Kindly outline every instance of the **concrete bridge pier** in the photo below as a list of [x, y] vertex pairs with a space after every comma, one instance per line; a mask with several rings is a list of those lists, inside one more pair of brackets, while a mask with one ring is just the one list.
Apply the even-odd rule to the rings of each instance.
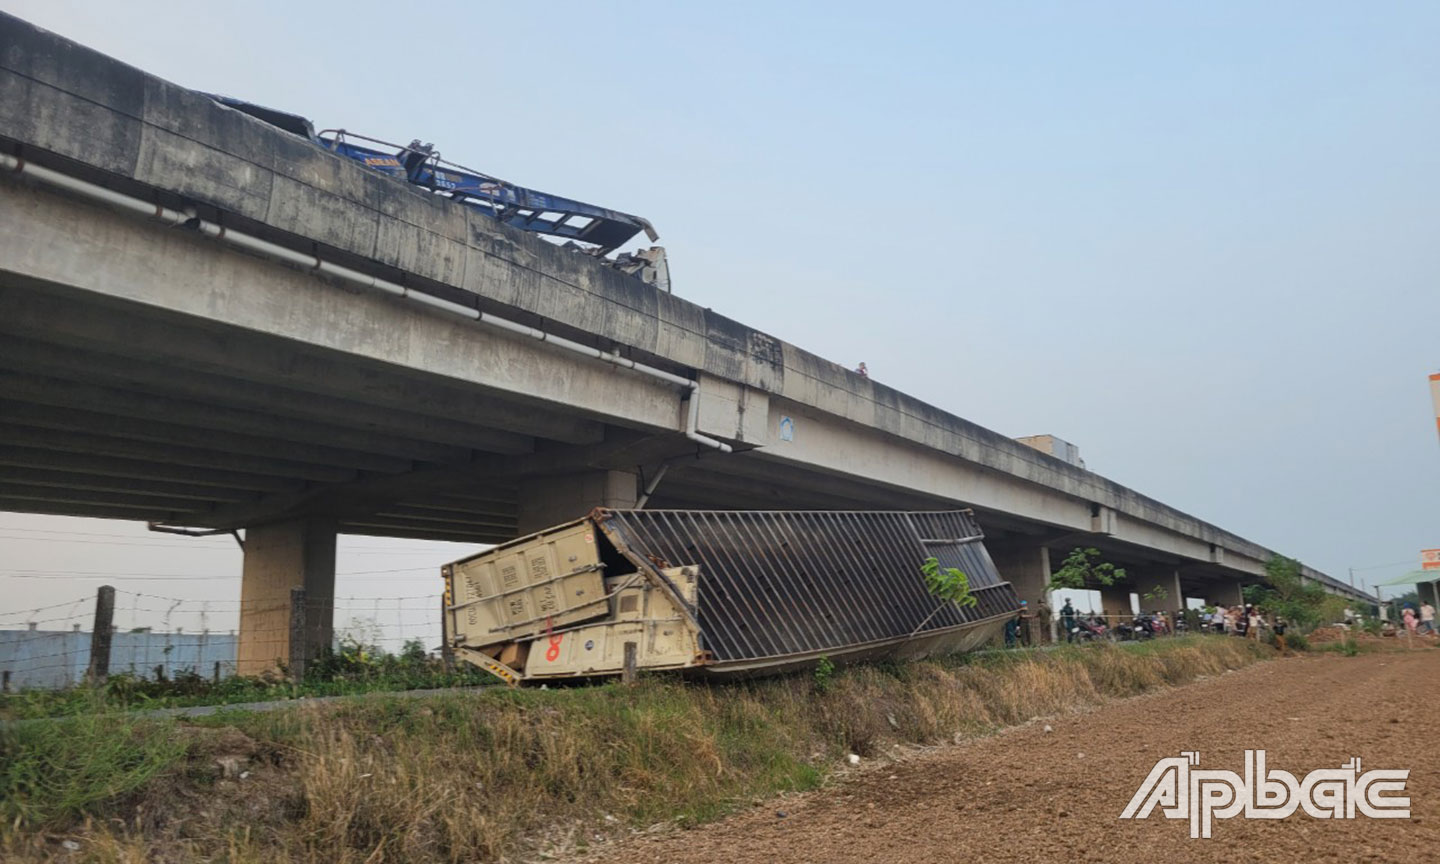
[[249, 527], [245, 535], [236, 672], [241, 675], [256, 675], [273, 669], [290, 658], [291, 630], [291, 589], [299, 587], [306, 590], [305, 627], [306, 657], [315, 658], [332, 643], [337, 529], [332, 521], [315, 519], [304, 519]]
[[1139, 599], [1139, 604], [1141, 612], [1171, 612], [1184, 607], [1184, 598], [1178, 570], [1172, 566], [1142, 567], [1129, 568], [1134, 585], [1134, 590]]
[[1107, 618], [1107, 622], [1112, 625], [1116, 623], [1121, 619], [1133, 615], [1131, 587], [1127, 584], [1118, 584], [1113, 586], [1099, 588], [1102, 612]]
[[1205, 596], [1207, 604], [1227, 607], [1239, 605], [1243, 606], [1242, 584], [1237, 581], [1226, 581], [1207, 588]]
[[632, 472], [613, 470], [594, 470], [575, 473], [538, 477], [526, 480], [518, 492], [518, 536], [524, 536], [558, 524], [583, 517], [596, 507], [625, 509], [634, 507], [638, 498], [638, 475]]
[[989, 545], [989, 552], [1001, 576], [1012, 584], [1019, 599], [1026, 601], [1032, 615], [1032, 644], [1044, 641], [1054, 641], [1055, 627], [1052, 616], [1056, 607], [1048, 589], [1051, 573], [1050, 548], [1044, 545], [1012, 545], [1002, 544]]

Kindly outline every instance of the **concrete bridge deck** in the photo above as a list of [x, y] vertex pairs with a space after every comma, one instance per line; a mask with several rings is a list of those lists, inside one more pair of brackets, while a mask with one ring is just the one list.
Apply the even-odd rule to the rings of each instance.
[[[662, 470], [646, 506], [702, 508], [975, 508], [1000, 568], [1032, 602], [1041, 596], [1051, 564], [1076, 544], [1093, 545], [1132, 569], [1136, 593], [1161, 585], [1177, 608], [1183, 595], [1235, 602], [1241, 582], [1256, 581], [1271, 550], [1095, 474], [1057, 459], [563, 248], [346, 160], [197, 94], [0, 13], [0, 151], [22, 168], [39, 166], [185, 217], [149, 219], [18, 173], [0, 183], [0, 509], [143, 520], [248, 532], [245, 597], [259, 600], [303, 583], [322, 596], [333, 579], [333, 532], [497, 542], [601, 506], [631, 506]], [[315, 271], [319, 260], [383, 284], [381, 291]], [[534, 338], [536, 332], [589, 347], [600, 359]], [[1364, 596], [1322, 573], [1307, 572], [1333, 591]], [[692, 391], [698, 403], [692, 436], [686, 436]], [[724, 441], [729, 454], [696, 442], [698, 437]], [[261, 243], [289, 254], [255, 254]]]

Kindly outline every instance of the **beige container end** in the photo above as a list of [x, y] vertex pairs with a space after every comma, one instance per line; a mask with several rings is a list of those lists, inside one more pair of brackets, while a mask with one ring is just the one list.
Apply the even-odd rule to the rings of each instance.
[[[699, 665], [698, 635], [689, 619], [665, 591], [647, 581], [639, 573], [629, 577], [609, 580], [613, 613], [603, 621], [541, 635], [532, 642], [524, 667], [525, 679], [561, 677], [619, 675], [624, 670], [625, 643], [636, 643], [636, 667], [641, 670], [676, 669]], [[699, 570], [694, 565], [661, 570], [662, 574], [691, 605], [695, 604]]]

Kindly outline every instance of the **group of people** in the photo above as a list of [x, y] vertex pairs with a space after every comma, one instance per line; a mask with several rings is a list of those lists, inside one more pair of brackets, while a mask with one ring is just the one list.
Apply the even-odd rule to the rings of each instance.
[[1437, 631], [1435, 625], [1435, 607], [1425, 600], [1417, 611], [1412, 605], [1408, 604], [1402, 609], [1401, 617], [1407, 632], [1413, 636], [1422, 633], [1434, 635]]
[[1251, 604], [1228, 606], [1217, 606], [1207, 616], [1206, 623], [1214, 632], [1259, 640], [1262, 630], [1268, 629], [1273, 633], [1282, 652], [1286, 650], [1285, 634], [1289, 625], [1281, 616], [1268, 616], [1258, 607]]
[[[1274, 635], [1277, 646], [1283, 653], [1287, 650], [1286, 635], [1289, 625], [1283, 617], [1269, 614], [1253, 604], [1227, 606], [1216, 606], [1212, 611], [1200, 613], [1203, 627], [1217, 633], [1259, 640], [1264, 629]], [[1033, 622], [1049, 620], [1049, 609], [1042, 603], [1037, 615], [1032, 612], [1025, 601], [1021, 601], [1021, 608], [1006, 626], [1004, 635], [1006, 647], [1014, 647], [1019, 644], [1033, 644], [1040, 641], [1033, 632]], [[1436, 625], [1436, 608], [1425, 600], [1417, 609], [1408, 603], [1401, 612], [1403, 625], [1410, 634], [1439, 635]], [[1066, 641], [1073, 641], [1079, 614], [1067, 597], [1065, 603], [1058, 613], [1060, 627]], [[1180, 619], [1179, 613], [1172, 619], [1167, 613], [1154, 613], [1166, 632], [1176, 632], [1171, 622]], [[1348, 608], [1345, 613], [1346, 623], [1353, 626], [1358, 619]]]

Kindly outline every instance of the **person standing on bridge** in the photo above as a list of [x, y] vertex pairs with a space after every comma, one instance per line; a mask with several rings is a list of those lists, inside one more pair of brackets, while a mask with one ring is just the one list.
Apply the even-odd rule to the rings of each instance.
[[1073, 606], [1070, 598], [1067, 597], [1064, 605], [1060, 611], [1060, 618], [1062, 627], [1064, 630], [1067, 642], [1073, 642], [1075, 637], [1076, 611]]

